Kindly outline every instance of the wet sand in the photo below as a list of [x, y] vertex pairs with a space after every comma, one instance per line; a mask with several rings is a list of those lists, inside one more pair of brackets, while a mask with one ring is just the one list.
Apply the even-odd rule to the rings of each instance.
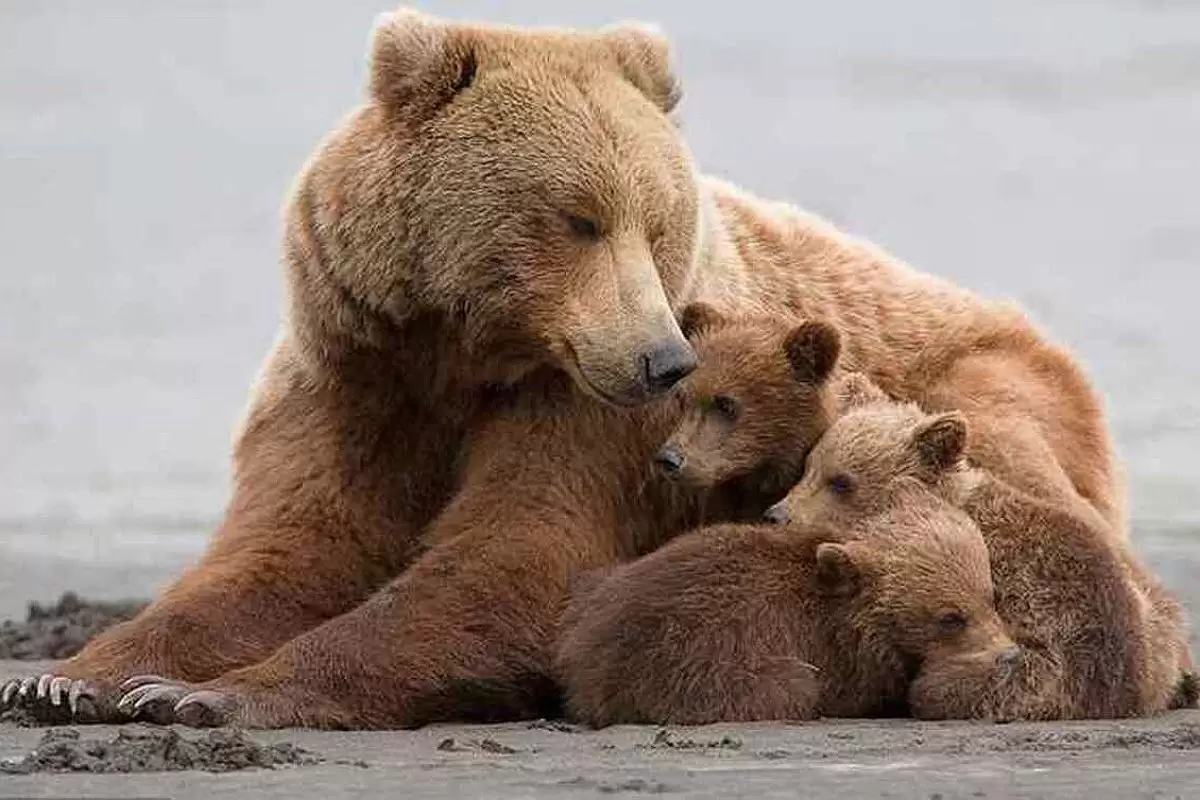
[[[487, 726], [435, 726], [412, 732], [320, 732], [291, 730], [247, 733], [247, 740], [260, 746], [289, 745], [303, 749], [305, 763], [211, 773], [203, 768], [170, 772], [78, 773], [38, 772], [26, 775], [0, 775], [0, 797], [167, 797], [183, 800], [250, 795], [303, 800], [395, 796], [410, 798], [553, 798], [655, 794], [704, 798], [889, 798], [893, 800], [953, 800], [959, 798], [1039, 798], [1107, 800], [1192, 798], [1200, 785], [1200, 711], [1186, 711], [1154, 719], [1120, 722], [986, 725], [966, 723], [920, 723], [902, 720], [821, 722], [801, 725], [723, 725], [667, 730], [629, 725], [591, 732], [560, 723], [517, 723]], [[21, 759], [37, 746], [47, 729], [0, 726], [0, 759]], [[124, 729], [126, 737], [146, 737], [145, 726], [79, 727], [81, 738], [114, 742]], [[49, 665], [0, 661], [0, 680]], [[183, 739], [206, 741], [212, 733], [174, 728]], [[249, 761], [242, 743], [235, 748], [234, 767]], [[229, 756], [214, 757], [208, 768], [229, 769]], [[125, 759], [134, 766], [159, 763]]]

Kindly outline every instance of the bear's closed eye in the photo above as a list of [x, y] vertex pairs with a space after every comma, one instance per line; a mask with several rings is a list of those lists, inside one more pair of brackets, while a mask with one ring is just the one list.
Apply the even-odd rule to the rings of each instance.
[[564, 214], [565, 218], [573, 234], [581, 239], [590, 240], [594, 240], [600, 238], [601, 233], [599, 224], [593, 220], [588, 218], [572, 214]]
[[840, 473], [831, 477], [828, 481], [828, 486], [830, 491], [839, 496], [845, 496], [850, 494], [853, 490], [853, 483], [849, 476]]

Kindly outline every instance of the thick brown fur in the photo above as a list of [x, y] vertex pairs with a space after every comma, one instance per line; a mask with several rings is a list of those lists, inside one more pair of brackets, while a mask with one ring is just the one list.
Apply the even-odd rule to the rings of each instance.
[[[1014, 311], [920, 273], [793, 207], [759, 200], [696, 172], [671, 113], [680, 96], [665, 37], [633, 24], [590, 32], [447, 23], [415, 11], [383, 16], [372, 38], [369, 90], [365, 102], [323, 141], [296, 181], [284, 220], [287, 314], [235, 439], [233, 498], [206, 554], [137, 619], [107, 631], [58, 670], [61, 677], [83, 680], [106, 710], [121, 679], [148, 672], [176, 681], [143, 711], [193, 722], [171, 708], [193, 682], [202, 682], [207, 720], [254, 726], [412, 726], [435, 720], [523, 716], [541, 712], [556, 624], [573, 575], [653, 550], [663, 537], [662, 498], [644, 490], [648, 456], [659, 444], [652, 399], [691, 367], [693, 357], [672, 312], [697, 299], [728, 313], [828, 320], [841, 334], [843, 357], [898, 397], [964, 413], [972, 425], [971, 457], [1009, 482], [1059, 505], [1092, 508], [1124, 536], [1122, 491], [1099, 401], [1076, 363]], [[21, 699], [36, 713], [42, 697]]]
[[958, 466], [930, 469], [932, 449], [916, 459], [906, 444], [916, 430], [943, 442], [969, 439], [967, 427], [958, 412], [931, 416], [912, 404], [896, 404], [855, 375], [841, 382], [846, 411], [810, 453], [807, 474], [785, 501], [792, 517], [844, 525], [891, 501], [889, 488], [897, 476], [910, 475], [961, 507], [979, 527], [989, 548], [998, 611], [1022, 655], [1003, 661], [966, 655], [923, 664], [910, 693], [910, 707], [915, 716], [930, 718], [1054, 719], [1127, 717], [1152, 714], [1186, 701], [1186, 684], [1180, 682], [1192, 666], [1186, 622], [1181, 607], [1140, 564], [1127, 545], [1096, 526], [1097, 522], [1015, 489], [984, 470]]
[[920, 662], [950, 658], [994, 658], [1012, 645], [992, 607], [992, 587], [986, 551], [979, 533], [964, 514], [919, 485], [896, 483], [892, 503], [851, 531], [806, 524], [718, 526], [695, 531], [577, 591], [565, 617], [557, 662], [569, 716], [597, 727], [623, 723], [687, 724], [778, 719], [806, 720], [822, 716], [880, 716], [903, 708], [908, 678]]
[[682, 311], [681, 326], [695, 345], [700, 365], [681, 385], [682, 414], [671, 421], [676, 426], [658, 454], [658, 463], [668, 465], [679, 494], [707, 507], [702, 520], [692, 515], [689, 522], [675, 513], [663, 518], [672, 532], [707, 521], [760, 521], [767, 508], [783, 499], [803, 474], [807, 453], [828, 427], [837, 405], [833, 376], [840, 350], [838, 331], [823, 322], [755, 317], [726, 317], [703, 303], [693, 303]]
[[916, 678], [910, 698], [913, 715], [925, 718], [1060, 719], [1146, 716], [1196, 702], [1187, 689], [1192, 663], [1186, 617], [1181, 605], [1148, 573], [1139, 569], [1140, 581], [1129, 567], [1135, 556], [1118, 543], [1107, 540], [1087, 521], [1011, 487], [983, 472], [964, 493], [961, 507], [979, 524], [990, 550], [999, 611], [1024, 654], [1016, 664], [1002, 669], [967, 658], [940, 662]]

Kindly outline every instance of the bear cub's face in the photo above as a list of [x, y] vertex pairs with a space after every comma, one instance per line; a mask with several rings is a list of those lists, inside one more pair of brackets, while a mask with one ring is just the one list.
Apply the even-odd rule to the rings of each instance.
[[[968, 516], [945, 498], [941, 489], [966, 471], [964, 451], [967, 438], [966, 420], [958, 413], [927, 414], [913, 404], [894, 403], [861, 374], [844, 375], [833, 388], [841, 400], [842, 413], [810, 452], [804, 477], [785, 500], [788, 517], [796, 523], [827, 526], [840, 531], [859, 531], [879, 548], [875, 558], [841, 559], [848, 567], [841, 572], [870, 574], [875, 595], [872, 607], [880, 610], [885, 627], [896, 632], [901, 649], [926, 661], [968, 657], [989, 661], [1010, 661], [1018, 652], [996, 612], [989, 556], [981, 531]], [[867, 570], [858, 565], [859, 560], [872, 565]]]
[[[996, 661], [1015, 647], [995, 609], [988, 553], [981, 535], [969, 518], [928, 491], [905, 480], [896, 485], [895, 508], [866, 520], [859, 539], [819, 544], [816, 554], [818, 585], [823, 592], [833, 596], [843, 596], [855, 602], [858, 611], [853, 617], [870, 640], [890, 643], [915, 670], [927, 665], [965, 658]], [[886, 532], [894, 528], [900, 531], [894, 537]]]
[[831, 389], [841, 413], [810, 451], [803, 478], [786, 499], [788, 515], [794, 519], [816, 521], [838, 528], [853, 527], [869, 514], [878, 513], [894, 504], [893, 488], [898, 480], [914, 481], [935, 491], [953, 481], [967, 469], [964, 455], [967, 439], [966, 419], [957, 412], [928, 414], [912, 403], [895, 403], [862, 374], [850, 373], [841, 377]]
[[696, 303], [684, 308], [680, 325], [697, 350], [699, 366], [683, 385], [685, 412], [677, 428], [657, 454], [656, 461], [663, 474], [690, 487], [707, 490], [733, 480], [754, 482], [753, 490], [783, 496], [802, 475], [805, 455], [830, 423], [832, 400], [825, 391], [839, 354], [840, 342], [837, 330], [822, 322], [787, 324], [764, 318], [727, 319], [706, 304]]

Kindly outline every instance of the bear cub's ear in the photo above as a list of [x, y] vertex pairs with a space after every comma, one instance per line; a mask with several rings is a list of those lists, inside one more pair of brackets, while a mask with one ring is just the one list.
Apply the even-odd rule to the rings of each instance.
[[835, 328], [825, 323], [809, 321], [802, 324], [790, 332], [784, 342], [784, 349], [795, 376], [799, 381], [816, 385], [823, 384], [828, 378], [837, 362], [840, 352], [840, 336]]
[[413, 9], [406, 8], [379, 15], [372, 34], [369, 89], [372, 97], [387, 108], [398, 111], [415, 120], [428, 118], [474, 82], [477, 66], [474, 49], [466, 31], [455, 29], [432, 16]]
[[846, 413], [851, 410], [863, 408], [876, 403], [886, 403], [890, 400], [885, 393], [865, 375], [859, 372], [851, 372], [843, 375], [839, 380], [836, 386], [836, 392], [841, 412]]
[[724, 316], [713, 307], [703, 302], [694, 302], [685, 307], [680, 314], [679, 321], [680, 329], [686, 339], [692, 340], [702, 333], [718, 328], [726, 322]]
[[818, 587], [822, 593], [833, 596], [849, 596], [858, 592], [862, 575], [859, 568], [854, 550], [851, 544], [825, 542], [818, 545], [816, 552], [816, 576]]
[[913, 435], [912, 442], [920, 462], [923, 467], [936, 475], [958, 466], [963, 458], [967, 442], [967, 424], [965, 418], [958, 412], [948, 412], [935, 416], [919, 425]]
[[683, 96], [681, 84], [672, 67], [672, 55], [670, 42], [658, 27], [649, 23], [629, 21], [606, 27], [601, 32], [601, 39], [613, 54], [623, 75], [665, 113], [673, 112]]

